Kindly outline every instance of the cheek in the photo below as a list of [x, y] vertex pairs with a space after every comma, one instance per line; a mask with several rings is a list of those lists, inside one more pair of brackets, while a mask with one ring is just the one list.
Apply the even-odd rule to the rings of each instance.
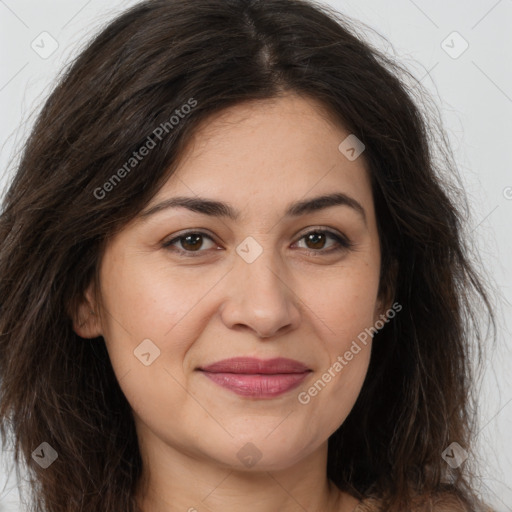
[[361, 344], [349, 361], [344, 357], [345, 352], [339, 354], [340, 360], [336, 358], [330, 366], [319, 371], [316, 380], [312, 381], [308, 387], [301, 390], [298, 397], [299, 407], [303, 408], [304, 413], [308, 418], [309, 427], [319, 442], [327, 438], [343, 424], [353, 407], [360, 393], [367, 372], [371, 350], [371, 341], [366, 345]]
[[356, 265], [340, 267], [338, 271], [315, 279], [314, 285], [309, 284], [305, 280], [302, 285], [301, 297], [307, 297], [307, 304], [322, 322], [328, 343], [336, 350], [346, 350], [345, 344], [356, 337], [367, 328], [371, 327], [376, 320], [378, 287], [379, 283], [379, 266], [367, 264], [363, 262], [361, 265]]
[[308, 386], [300, 389], [297, 397], [300, 407], [304, 407], [310, 419], [312, 431], [316, 431], [319, 440], [330, 435], [343, 423], [355, 404], [367, 373], [371, 354], [372, 336], [378, 281], [376, 277], [368, 278], [370, 273], [360, 274], [352, 273], [350, 277], [345, 276], [337, 281], [330, 282], [324, 293], [313, 296], [308, 305], [317, 315], [317, 333], [322, 342], [321, 350], [325, 352], [321, 365], [316, 368], [315, 379], [308, 382]]
[[[154, 264], [142, 264], [134, 257], [130, 263], [106, 262], [101, 275], [102, 291], [107, 316], [104, 332], [106, 338], [113, 340], [124, 339], [128, 336], [132, 343], [138, 343], [147, 338], [152, 339], [155, 343], [168, 345], [172, 339], [173, 351], [185, 350], [189, 344], [193, 342], [193, 334], [190, 330], [192, 317], [201, 301], [212, 290], [219, 278], [218, 274], [200, 272], [196, 269], [187, 269], [170, 273], [168, 266], [158, 262]], [[115, 335], [123, 330], [121, 337]]]
[[199, 277], [198, 269], [171, 273], [168, 266], [157, 263], [152, 265], [140, 264], [135, 257], [130, 265], [125, 261], [106, 261], [101, 274], [103, 299], [106, 312], [106, 320], [103, 325], [104, 338], [113, 368], [120, 385], [132, 408], [141, 417], [149, 418], [162, 408], [164, 404], [171, 404], [175, 407], [185, 407], [186, 395], [182, 390], [188, 388], [187, 355], [204, 328], [207, 315], [205, 311], [208, 295], [219, 280], [219, 272], [201, 272]]
[[195, 338], [190, 329], [190, 322], [198, 299], [182, 279], [169, 279], [158, 265], [138, 265], [134, 257], [133, 264], [117, 261], [105, 261], [101, 274], [102, 292], [105, 314], [103, 332], [110, 360], [120, 386], [136, 416], [150, 421], [160, 415], [172, 423], [173, 407], [182, 408], [186, 402], [186, 395], [183, 391], [187, 384], [183, 369], [183, 362], [187, 351]]
[[379, 280], [379, 266], [363, 264], [358, 268], [353, 267], [342, 269], [328, 280], [317, 279], [317, 285], [322, 285], [321, 289], [316, 288], [316, 293], [307, 293], [304, 285], [302, 294], [310, 297], [306, 304], [315, 313], [318, 336], [322, 339], [326, 356], [321, 367], [317, 367], [317, 379], [300, 389], [299, 403], [310, 410], [313, 423], [317, 424], [318, 431], [324, 434], [333, 432], [346, 418], [358, 397], [366, 375], [371, 353], [372, 331], [376, 318], [377, 296]]

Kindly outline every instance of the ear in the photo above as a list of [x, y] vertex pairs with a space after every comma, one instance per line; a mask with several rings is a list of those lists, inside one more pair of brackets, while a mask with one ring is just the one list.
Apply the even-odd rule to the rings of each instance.
[[383, 316], [387, 316], [387, 312], [391, 309], [395, 297], [396, 289], [396, 285], [398, 274], [398, 262], [394, 259], [387, 270], [387, 275], [385, 280], [380, 283], [378, 298], [375, 310], [374, 321], [383, 318]]
[[94, 338], [102, 336], [102, 328], [98, 305], [95, 300], [94, 287], [94, 282], [91, 282], [83, 296], [70, 313], [72, 319], [73, 331], [81, 337], [86, 338]]

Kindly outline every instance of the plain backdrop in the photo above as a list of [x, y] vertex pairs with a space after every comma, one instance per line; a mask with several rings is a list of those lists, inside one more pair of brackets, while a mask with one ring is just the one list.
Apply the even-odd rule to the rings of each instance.
[[[512, 279], [509, 266], [512, 259], [512, 152], [512, 59], [512, 0], [394, 0], [387, 2], [376, 0], [331, 0], [325, 2], [344, 14], [367, 25], [386, 38], [392, 46], [368, 31], [368, 39], [378, 47], [396, 55], [432, 93], [439, 108], [461, 172], [472, 209], [471, 228], [490, 278], [499, 293], [496, 299], [499, 330], [497, 347], [488, 357], [480, 393], [481, 423], [477, 438], [478, 448], [485, 462], [481, 470], [481, 488], [498, 512], [512, 511], [512, 379], [507, 371], [512, 365], [511, 345]], [[50, 91], [60, 70], [94, 34], [117, 14], [137, 2], [112, 0], [0, 0], [0, 104], [1, 108], [0, 139], [0, 193], [12, 175], [13, 166], [7, 167], [16, 157], [40, 107]], [[0, 512], [21, 512], [15, 478], [0, 469]], [[0, 468], [12, 457], [10, 452], [0, 453]]]

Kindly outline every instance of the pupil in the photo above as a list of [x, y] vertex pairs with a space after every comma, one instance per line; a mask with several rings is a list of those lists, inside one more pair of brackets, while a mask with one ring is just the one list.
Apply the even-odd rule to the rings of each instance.
[[[308, 236], [308, 241], [313, 243], [315, 246], [316, 247], [312, 247], [316, 249], [322, 248], [325, 235], [322, 233], [313, 233], [309, 235]], [[321, 245], [318, 247], [315, 245]]]
[[[185, 244], [190, 248], [194, 249], [198, 249], [200, 247], [201, 243], [201, 236], [203, 235], [197, 234], [193, 234], [191, 235], [187, 235], [184, 240], [185, 240]], [[192, 240], [195, 239], [195, 242], [189, 243], [189, 240]]]

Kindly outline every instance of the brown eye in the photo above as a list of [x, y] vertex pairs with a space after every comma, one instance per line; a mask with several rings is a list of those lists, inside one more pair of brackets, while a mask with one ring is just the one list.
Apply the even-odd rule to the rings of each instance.
[[191, 234], [189, 235], [185, 235], [187, 236], [181, 238], [181, 246], [186, 250], [195, 250], [199, 249], [202, 244], [202, 235], [200, 234]]
[[[200, 253], [205, 251], [201, 250], [206, 240], [213, 242], [212, 238], [206, 234], [201, 232], [188, 232], [176, 237], [169, 241], [163, 243], [162, 246], [170, 250], [175, 250], [180, 253]], [[176, 246], [177, 242], [182, 247]]]
[[[305, 240], [306, 246], [305, 248], [310, 250], [311, 253], [327, 253], [347, 249], [351, 247], [352, 243], [346, 238], [333, 232], [326, 230], [315, 230], [305, 234], [299, 241]], [[329, 239], [334, 240], [335, 243], [326, 249], [326, 244]]]
[[[349, 249], [353, 244], [345, 237], [336, 233], [326, 230], [317, 229], [302, 236], [298, 242], [305, 240], [306, 246], [304, 249], [311, 254], [317, 255], [331, 253]], [[199, 256], [207, 250], [215, 247], [214, 239], [205, 233], [198, 231], [189, 231], [178, 236], [162, 244], [163, 248], [185, 256]], [[203, 247], [206, 241], [211, 243], [210, 247]], [[329, 245], [329, 239], [335, 242]]]
[[324, 233], [319, 232], [315, 232], [309, 234], [305, 236], [306, 242], [307, 243], [309, 248], [316, 249], [323, 249], [325, 244], [326, 238], [326, 234]]

